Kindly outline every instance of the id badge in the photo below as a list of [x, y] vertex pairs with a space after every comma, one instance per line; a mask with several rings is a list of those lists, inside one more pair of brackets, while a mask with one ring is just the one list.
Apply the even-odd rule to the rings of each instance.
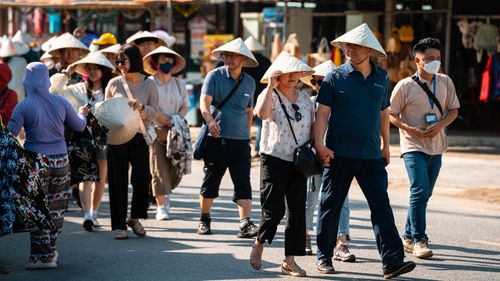
[[427, 124], [431, 124], [436, 122], [438, 121], [437, 116], [436, 114], [432, 113], [425, 115], [425, 119]]

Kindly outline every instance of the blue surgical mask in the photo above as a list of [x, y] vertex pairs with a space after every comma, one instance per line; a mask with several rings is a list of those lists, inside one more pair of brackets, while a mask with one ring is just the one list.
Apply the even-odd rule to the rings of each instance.
[[170, 62], [165, 63], [159, 64], [159, 70], [164, 73], [166, 74], [170, 73], [170, 72], [172, 69], [174, 65], [174, 63]]

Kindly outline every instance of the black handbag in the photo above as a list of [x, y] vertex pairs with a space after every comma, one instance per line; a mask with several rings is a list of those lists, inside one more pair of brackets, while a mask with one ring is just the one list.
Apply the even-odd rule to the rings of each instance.
[[[193, 158], [197, 160], [202, 160], [204, 151], [206, 145], [206, 141], [208, 137], [208, 126], [205, 121], [201, 127], [198, 136], [195, 141], [194, 145], [193, 154]], [[229, 93], [221, 102], [215, 109], [212, 113], [212, 117], [216, 121], [220, 121], [221, 117], [221, 113], [220, 110], [235, 93], [239, 87], [244, 77], [245, 73], [243, 72], [239, 79]]]
[[281, 106], [285, 114], [287, 120], [289, 124], [295, 142], [298, 147], [294, 150], [293, 160], [295, 168], [303, 174], [307, 178], [314, 175], [321, 174], [323, 171], [323, 167], [321, 161], [317, 157], [313, 149], [314, 141], [312, 140], [307, 141], [304, 145], [299, 145], [290, 120], [292, 117], [288, 113], [283, 103], [281, 98], [275, 89], [272, 89], [278, 97]]

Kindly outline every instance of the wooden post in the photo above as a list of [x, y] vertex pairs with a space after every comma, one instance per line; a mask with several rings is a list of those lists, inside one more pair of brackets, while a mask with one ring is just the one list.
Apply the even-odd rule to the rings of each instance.
[[452, 14], [453, 10], [452, 9], [452, 4], [453, 0], [448, 0], [447, 7], [447, 11], [446, 29], [445, 40], [445, 69], [444, 69], [446, 73], [449, 73], [449, 69], [450, 61], [451, 53], [450, 55], [451, 50], [450, 46], [451, 42], [451, 34]]
[[395, 5], [395, 0], [385, 0], [385, 4], [384, 25], [384, 33], [383, 35], [384, 39], [384, 43], [388, 41], [390, 38], [392, 29], [394, 26], [395, 17], [394, 13]]
[[170, 0], [168, 0], [167, 4], [168, 22], [168, 31], [169, 35], [173, 36], [173, 12], [172, 1]]

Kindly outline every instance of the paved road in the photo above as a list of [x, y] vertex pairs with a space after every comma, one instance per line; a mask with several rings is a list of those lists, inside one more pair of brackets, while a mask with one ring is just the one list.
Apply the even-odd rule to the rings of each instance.
[[[158, 222], [150, 219], [144, 222], [147, 232], [147, 238], [135, 237], [130, 231], [130, 238], [125, 241], [116, 241], [110, 231], [109, 208], [106, 195], [101, 217], [102, 229], [91, 233], [85, 232], [81, 226], [81, 213], [73, 204], [67, 214], [63, 233], [58, 244], [60, 255], [58, 268], [54, 270], [36, 271], [26, 271], [23, 266], [29, 252], [29, 234], [16, 234], [0, 239], [0, 258], [3, 263], [9, 263], [10, 274], [0, 276], [0, 280], [249, 280], [294, 280], [280, 274], [279, 265], [283, 257], [283, 226], [279, 230], [274, 243], [265, 249], [263, 271], [252, 270], [248, 262], [251, 240], [236, 238], [238, 220], [235, 206], [231, 201], [232, 192], [229, 177], [224, 178], [221, 196], [216, 202], [212, 214], [214, 236], [199, 236], [195, 232], [199, 215], [197, 195], [202, 176], [201, 163], [196, 161], [193, 165], [194, 174], [185, 177], [172, 197], [172, 217], [170, 221]], [[469, 186], [477, 180], [498, 188], [498, 160], [486, 159], [471, 154], [463, 156], [449, 156], [444, 162], [442, 177], [438, 182], [437, 191], [429, 206], [428, 229], [435, 255], [433, 259], [422, 261], [409, 256], [410, 260], [417, 261], [418, 267], [401, 280], [500, 280], [500, 205], [443, 196], [439, 190], [459, 186]], [[306, 280], [381, 280], [381, 267], [369, 219], [368, 207], [358, 186], [353, 186], [351, 193], [351, 249], [357, 256], [357, 262], [351, 264], [335, 262], [334, 265], [339, 273], [332, 276], [321, 275], [315, 271], [314, 257], [299, 257], [298, 262], [309, 274]], [[403, 183], [406, 177], [401, 160], [394, 156], [389, 170], [391, 183], [400, 183], [390, 189], [391, 200], [399, 231], [403, 229], [407, 206], [408, 193]], [[252, 182], [254, 189], [254, 198], [258, 199], [258, 162], [252, 169]], [[259, 210], [260, 202], [254, 201], [254, 209]], [[259, 214], [257, 210], [253, 216], [258, 222]], [[154, 219], [154, 212], [151, 208], [149, 215]], [[473, 176], [467, 174], [474, 171]]]

